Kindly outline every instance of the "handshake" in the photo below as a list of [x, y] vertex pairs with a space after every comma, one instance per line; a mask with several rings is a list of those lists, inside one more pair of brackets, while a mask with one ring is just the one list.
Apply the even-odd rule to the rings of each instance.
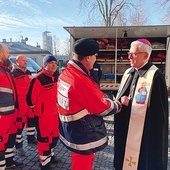
[[114, 101], [118, 108], [117, 111], [118, 114], [121, 110], [122, 108], [122, 105], [128, 106], [129, 102], [130, 99], [126, 96], [122, 96], [124, 97], [121, 97], [121, 102], [118, 100], [116, 100]]
[[120, 101], [116, 100], [113, 102], [116, 104], [117, 108], [117, 112], [115, 113], [119, 113], [121, 111], [122, 107], [122, 103]]

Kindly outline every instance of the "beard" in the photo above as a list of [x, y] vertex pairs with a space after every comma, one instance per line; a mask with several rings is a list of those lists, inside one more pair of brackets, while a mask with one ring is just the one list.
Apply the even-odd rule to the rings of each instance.
[[4, 65], [8, 67], [12, 67], [12, 63], [11, 60], [7, 59], [3, 59], [3, 61], [2, 61]]

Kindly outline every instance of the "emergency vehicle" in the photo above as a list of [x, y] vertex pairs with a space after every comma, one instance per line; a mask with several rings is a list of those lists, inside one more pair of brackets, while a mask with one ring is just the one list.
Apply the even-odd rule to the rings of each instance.
[[131, 42], [140, 38], [144, 38], [148, 39], [151, 43], [153, 48], [150, 60], [158, 67], [159, 67], [165, 76], [166, 81], [167, 85], [167, 90], [170, 90], [170, 25], [156, 25], [152, 26], [124, 26], [102, 27], [63, 27], [70, 35], [70, 48], [77, 39], [84, 38], [92, 38], [98, 42], [100, 49], [97, 58], [98, 63], [101, 65], [103, 74], [101, 80], [100, 88], [108, 97], [113, 98], [117, 91], [119, 87], [121, 79], [125, 70], [131, 66], [128, 60], [128, 54]]

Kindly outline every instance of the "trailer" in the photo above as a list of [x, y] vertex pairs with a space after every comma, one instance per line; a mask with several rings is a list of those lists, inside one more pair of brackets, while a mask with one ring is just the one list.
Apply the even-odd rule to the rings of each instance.
[[167, 86], [167, 90], [170, 91], [170, 25], [156, 25], [152, 26], [123, 26], [101, 27], [63, 27], [70, 35], [70, 45], [71, 49], [74, 42], [75, 41], [81, 38], [91, 38], [97, 41], [100, 47], [98, 56], [97, 57], [97, 62], [101, 65], [103, 74], [101, 80], [100, 84], [100, 88], [108, 97], [113, 98], [117, 92], [120, 84], [121, 79], [125, 70], [131, 66], [128, 60], [128, 54], [131, 42], [135, 40], [140, 38], [144, 38], [148, 39], [151, 43], [153, 48], [150, 60], [162, 71], [165, 76]]

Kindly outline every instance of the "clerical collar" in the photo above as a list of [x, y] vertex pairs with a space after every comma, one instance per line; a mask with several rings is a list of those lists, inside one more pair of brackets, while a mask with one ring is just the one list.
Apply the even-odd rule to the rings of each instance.
[[141, 78], [153, 64], [149, 61], [150, 62], [145, 63], [143, 66], [138, 69], [136, 69], [132, 67], [132, 69], [127, 73], [132, 74], [133, 74], [136, 70]]
[[139, 68], [135, 68], [136, 71], [137, 69], [137, 71], [144, 67], [148, 62], [148, 61], [145, 63], [140, 67]]

